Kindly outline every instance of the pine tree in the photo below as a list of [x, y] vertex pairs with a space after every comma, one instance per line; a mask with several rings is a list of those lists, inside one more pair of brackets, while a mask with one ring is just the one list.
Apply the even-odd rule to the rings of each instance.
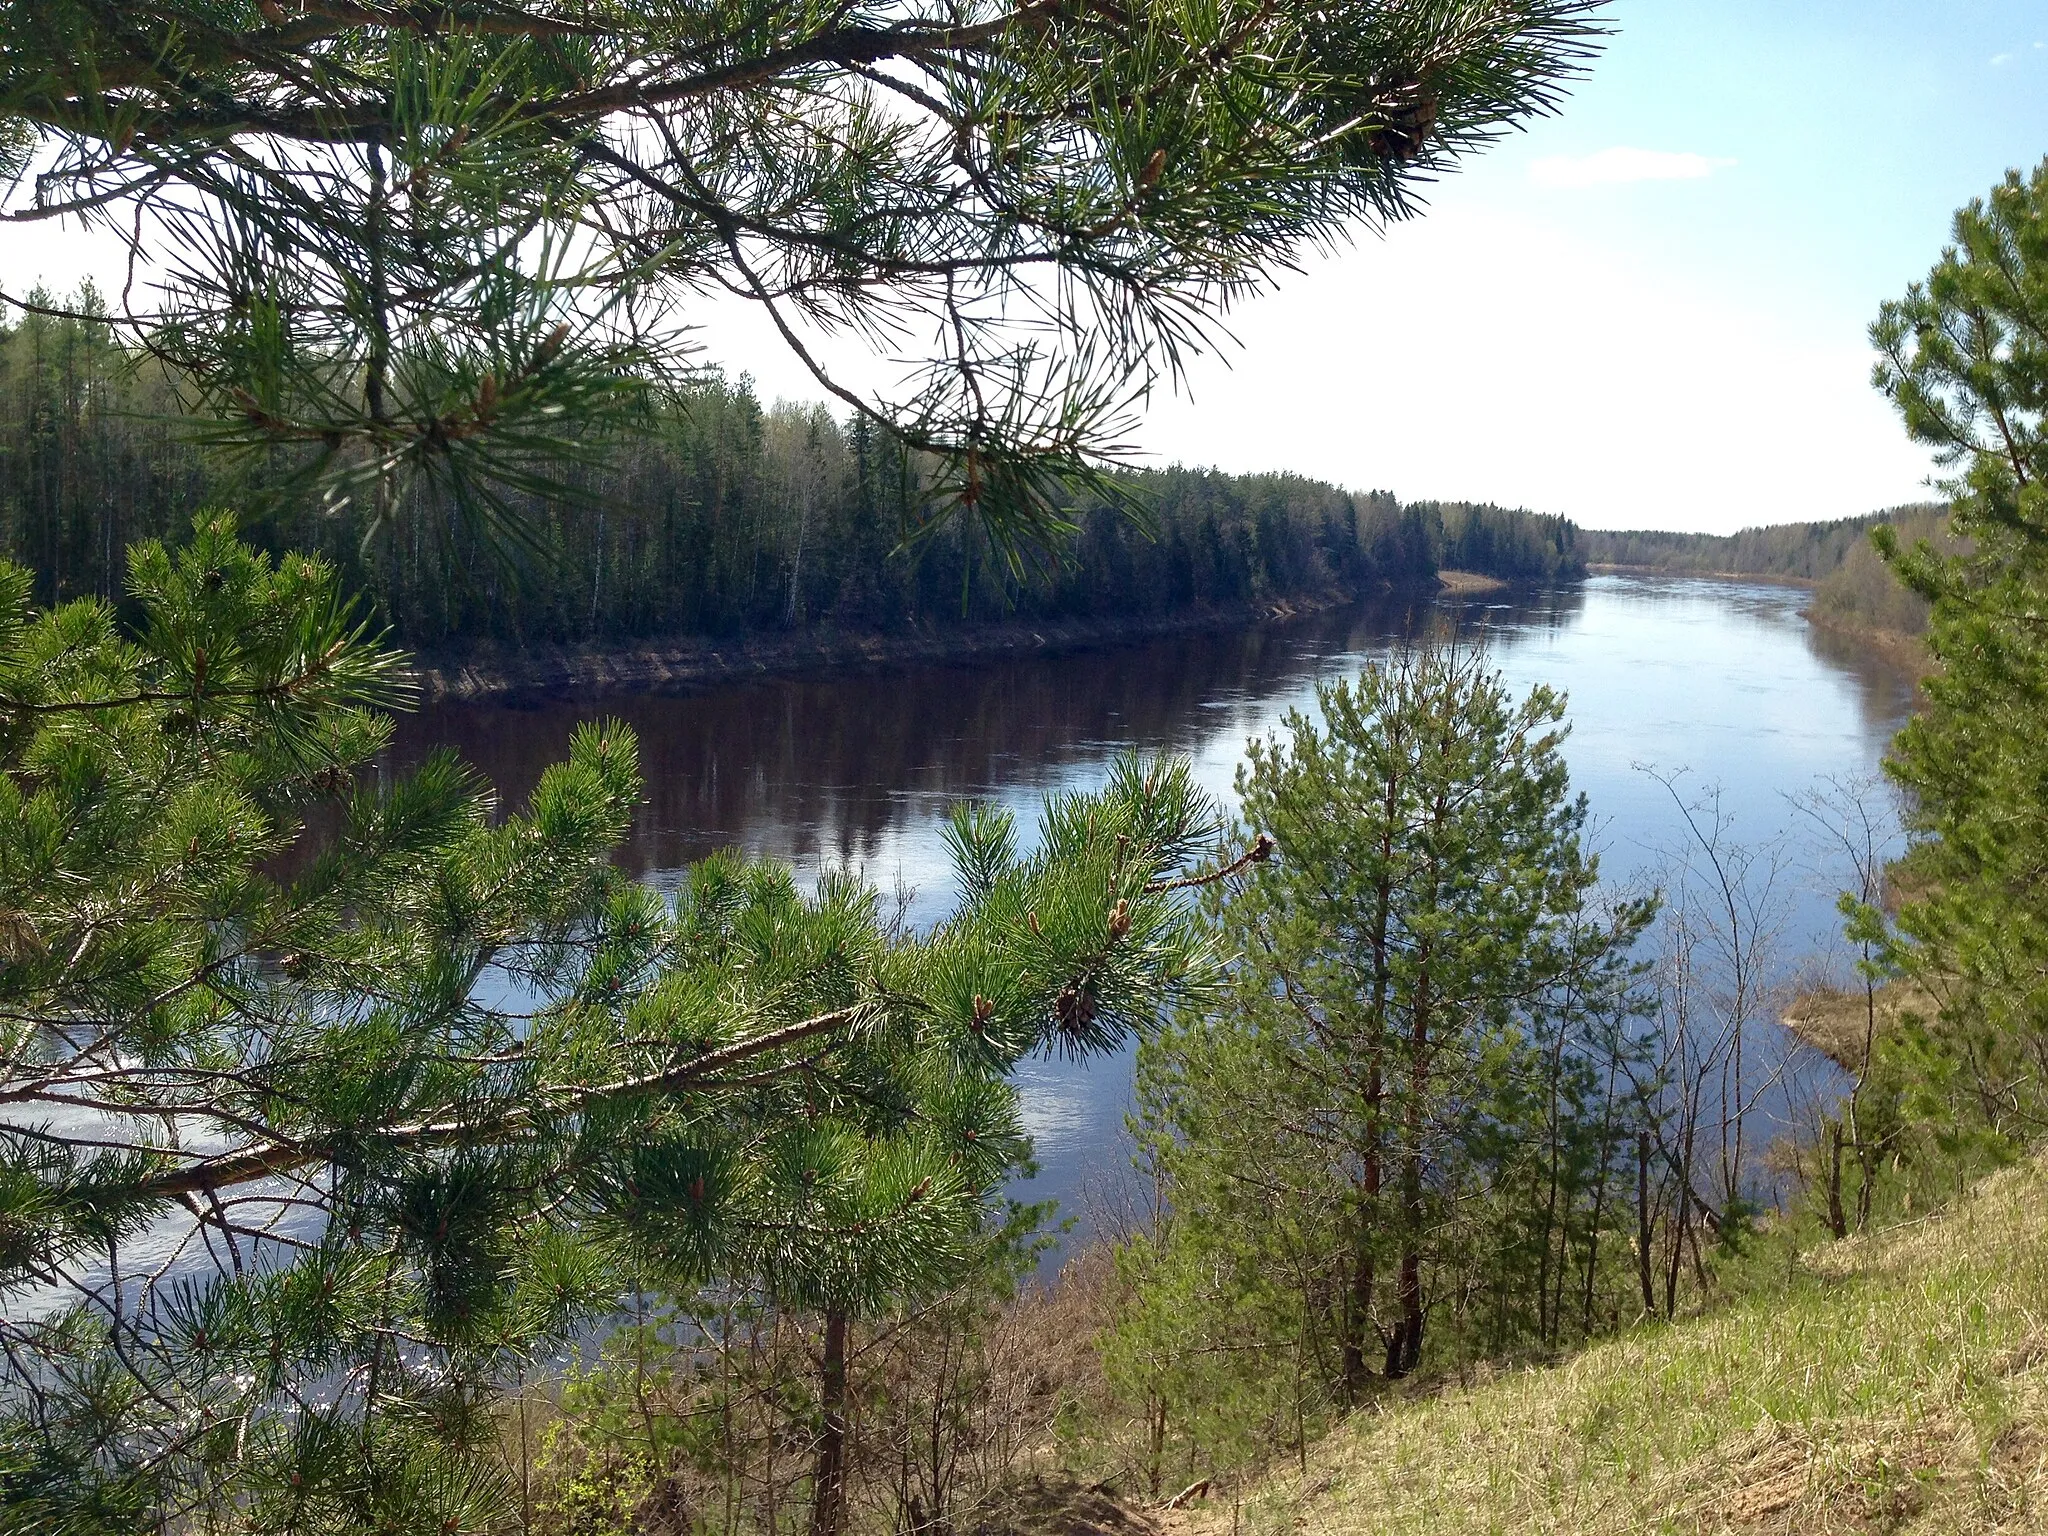
[[[1064, 527], [1060, 487], [1119, 441], [1127, 410], [1207, 337], [1228, 303], [1265, 286], [1309, 248], [1413, 213], [1419, 188], [1511, 128], [1553, 107], [1597, 44], [1596, 0], [1342, 0], [1324, 8], [1161, 0], [1126, 7], [1069, 0], [870, 0], [855, 5], [751, 0], [473, 0], [429, 6], [313, 0], [41, 0], [0, 10], [0, 172], [10, 219], [80, 219], [121, 240], [165, 288], [163, 304], [123, 319], [183, 378], [217, 443], [294, 450], [336, 489], [393, 516], [407, 483], [435, 482], [502, 539], [523, 534], [506, 493], [559, 479], [561, 461], [588, 452], [596, 424], [623, 425], [691, 367], [669, 311], [698, 293], [731, 292], [763, 304], [820, 387], [934, 458], [940, 506], [970, 508], [1009, 551]], [[927, 360], [892, 398], [845, 388], [801, 338], [807, 326], [918, 340]]]
[[1031, 853], [1005, 817], [964, 810], [954, 826], [961, 906], [928, 934], [894, 933], [869, 888], [835, 877], [804, 894], [786, 869], [722, 857], [697, 868], [672, 903], [610, 865], [640, 788], [630, 732], [591, 725], [515, 812], [445, 753], [398, 779], [375, 767], [406, 689], [399, 656], [365, 634], [320, 562], [257, 556], [214, 518], [177, 555], [143, 544], [131, 558], [132, 635], [99, 599], [34, 610], [26, 571], [0, 565], [0, 1088], [0, 1510], [8, 1530], [484, 1531], [508, 1517], [492, 1405], [523, 1368], [595, 1328], [640, 1289], [746, 1286], [783, 1305], [849, 1312], [948, 1283], [978, 1247], [1024, 1144], [1007, 1072], [1026, 1051], [1115, 1049], [1201, 965], [1179, 871], [1208, 837], [1213, 813], [1179, 764], [1126, 762], [1101, 793], [1052, 801]]
[[1877, 531], [1880, 548], [1909, 586], [1933, 604], [1926, 646], [1938, 667], [1925, 685], [1926, 705], [1896, 737], [1887, 768], [1906, 790], [1915, 845], [1907, 862], [1909, 900], [1898, 917], [1912, 971], [1940, 1001], [1940, 1016], [1909, 1069], [1924, 1110], [1947, 1124], [1985, 1132], [2004, 1150], [2039, 1135], [2048, 1121], [2042, 1070], [2048, 1063], [2048, 918], [2039, 897], [2039, 872], [2048, 856], [2048, 640], [2040, 620], [2048, 588], [2048, 161], [2026, 176], [2016, 172], [1956, 214], [1953, 242], [1926, 279], [1883, 308], [1871, 336], [1881, 355], [1875, 383], [1894, 401], [1913, 440], [1929, 445], [1948, 469], [1953, 529], [1967, 547], [1902, 549], [1888, 527]]
[[1349, 1401], [1421, 1364], [1434, 1305], [1469, 1314], [1441, 1358], [1559, 1336], [1568, 1272], [1596, 1279], [1602, 1227], [1626, 1227], [1623, 1205], [1606, 1183], [1624, 1128], [1610, 1065], [1629, 1050], [1638, 969], [1628, 953], [1655, 910], [1650, 901], [1600, 902], [1597, 861], [1582, 844], [1586, 802], [1571, 794], [1562, 755], [1563, 698], [1542, 687], [1518, 702], [1477, 653], [1432, 649], [1318, 687], [1318, 720], [1295, 712], [1281, 737], [1253, 744], [1239, 779], [1245, 836], [1272, 855], [1211, 890], [1207, 911], [1231, 973], [1222, 1007], [1195, 1006], [1140, 1050], [1141, 1130], [1164, 1178], [1166, 1215], [1143, 1260], [1160, 1286], [1207, 1285], [1208, 1316], [1189, 1326], [1219, 1349], [1257, 1350], [1310, 1382], [1319, 1401]]

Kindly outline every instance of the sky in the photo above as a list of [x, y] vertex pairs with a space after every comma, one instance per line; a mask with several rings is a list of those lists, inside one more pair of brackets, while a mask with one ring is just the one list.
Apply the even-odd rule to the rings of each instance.
[[[1847, 516], [1926, 497], [1933, 467], [1870, 384], [1869, 322], [1938, 258], [1956, 207], [2048, 154], [2048, 4], [1992, 0], [1617, 0], [1608, 13], [1617, 34], [1559, 114], [1515, 135], [1434, 189], [1426, 215], [1313, 264], [1230, 319], [1238, 345], [1197, 363], [1180, 398], [1153, 399], [1136, 441], [1152, 462], [1288, 470], [1414, 498], [1472, 498], [1566, 513], [1585, 526], [1727, 531], [1761, 523]], [[715, 316], [702, 335], [713, 356], [746, 360], [765, 396], [809, 397], [806, 379], [780, 360], [761, 321], [738, 313]]]
[[[1409, 497], [1471, 498], [1565, 513], [1583, 525], [1723, 531], [1763, 523], [1852, 515], [1926, 496], [1931, 465], [1871, 386], [1867, 328], [1878, 308], [1936, 261], [1956, 206], [2048, 155], [2048, 4], [2010, 0], [1615, 0], [1607, 14], [1616, 34], [1558, 114], [1514, 135], [1433, 189], [1424, 216], [1312, 262], [1230, 317], [1234, 343], [1194, 362], [1182, 392], [1153, 398], [1133, 439], [1143, 462], [1296, 472]], [[819, 392], [756, 313], [724, 303], [692, 317], [708, 356], [753, 377], [765, 398], [812, 399]], [[105, 251], [58, 230], [0, 230], [0, 281], [12, 290], [40, 277], [61, 290], [88, 271], [111, 272]], [[886, 363], [853, 360], [849, 372], [872, 382], [889, 376]]]

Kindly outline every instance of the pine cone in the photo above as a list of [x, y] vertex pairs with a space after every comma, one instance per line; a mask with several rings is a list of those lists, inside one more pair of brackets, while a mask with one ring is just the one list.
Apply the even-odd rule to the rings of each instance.
[[1070, 1034], [1077, 1033], [1091, 1027], [1096, 1017], [1096, 1001], [1090, 991], [1070, 985], [1062, 989], [1055, 1001], [1055, 1012], [1061, 1029]]
[[1439, 101], [1435, 92], [1420, 82], [1402, 82], [1392, 86], [1381, 109], [1379, 122], [1368, 130], [1367, 139], [1373, 153], [1380, 158], [1404, 162], [1412, 161], [1421, 154], [1433, 132], [1439, 112]]

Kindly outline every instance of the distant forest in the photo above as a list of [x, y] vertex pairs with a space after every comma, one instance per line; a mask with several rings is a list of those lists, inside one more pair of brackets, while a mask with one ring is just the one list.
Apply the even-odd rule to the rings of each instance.
[[1565, 518], [1460, 502], [1401, 502], [1388, 492], [1354, 493], [1292, 474], [1237, 475], [1176, 469], [1123, 476], [1141, 517], [1089, 502], [1071, 509], [1079, 531], [1044, 567], [1018, 578], [971, 525], [957, 523], [905, 547], [919, 495], [918, 462], [860, 422], [848, 427], [821, 407], [762, 406], [747, 383], [710, 379], [659, 417], [650, 433], [613, 446], [576, 471], [576, 496], [528, 499], [518, 510], [540, 538], [521, 569], [488, 559], [476, 528], [447, 503], [413, 507], [394, 538], [365, 540], [363, 518], [285, 488], [284, 464], [226, 463], [193, 444], [175, 424], [176, 395], [159, 368], [138, 362], [101, 325], [32, 316], [0, 332], [0, 549], [36, 571], [40, 602], [84, 594], [120, 596], [122, 550], [140, 537], [181, 538], [200, 507], [236, 509], [253, 543], [325, 552], [407, 645], [444, 648], [482, 639], [508, 644], [767, 632], [823, 622], [882, 631], [1009, 619], [1161, 616], [1188, 610], [1226, 610], [1429, 582], [1440, 568], [1470, 570], [1522, 583], [1575, 578], [1584, 572], [1577, 530]]
[[1618, 566], [1672, 573], [1767, 576], [1796, 581], [1817, 582], [1842, 566], [1851, 550], [1868, 546], [1871, 528], [1904, 516], [1939, 514], [1943, 509], [1934, 504], [1917, 504], [1844, 519], [1747, 528], [1726, 536], [1645, 530], [1617, 531], [1577, 529], [1577, 547], [1588, 564]]
[[1809, 583], [1816, 589], [1809, 615], [1822, 624], [1911, 635], [1924, 633], [1928, 620], [1927, 604], [1896, 581], [1871, 542], [1871, 531], [1881, 524], [1892, 524], [1903, 547], [1925, 540], [1943, 548], [1953, 548], [1946, 505], [1920, 502], [1848, 519], [1749, 528], [1730, 535], [1576, 529], [1578, 550], [1588, 563], [1678, 574], [1742, 575]]

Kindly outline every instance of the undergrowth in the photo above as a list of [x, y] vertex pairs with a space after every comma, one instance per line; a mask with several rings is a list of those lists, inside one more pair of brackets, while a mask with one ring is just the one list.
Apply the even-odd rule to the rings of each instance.
[[1238, 1510], [1205, 1511], [1197, 1525], [1226, 1521], [1250, 1531], [1445, 1536], [1461, 1532], [1987, 1532], [2043, 1529], [2048, 1506], [2048, 1170], [2033, 1160], [1992, 1175], [1947, 1209], [1841, 1242], [1763, 1242], [1740, 1262], [1747, 1293], [1721, 1311], [1674, 1324], [1639, 1328], [1556, 1366], [1523, 1370], [1421, 1398], [1391, 1398], [1351, 1419], [1309, 1452], [1304, 1470], [1280, 1469]]

